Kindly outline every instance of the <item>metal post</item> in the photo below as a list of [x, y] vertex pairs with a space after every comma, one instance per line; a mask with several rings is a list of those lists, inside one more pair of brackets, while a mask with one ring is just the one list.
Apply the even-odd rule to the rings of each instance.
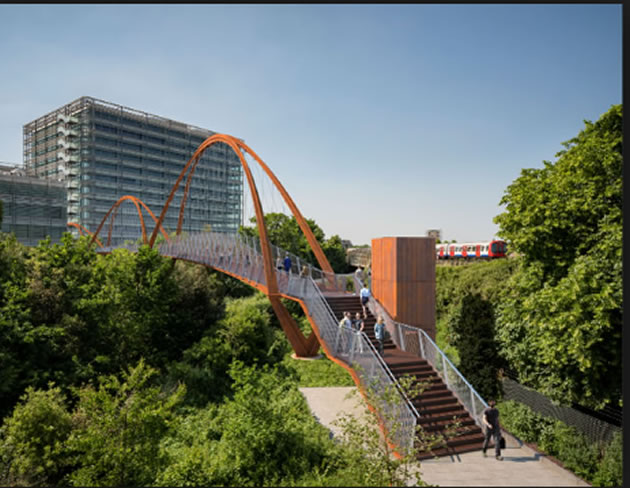
[[397, 327], [398, 331], [399, 339], [400, 346], [403, 351], [406, 351], [406, 346], [404, 338], [404, 334], [401, 326], [395, 322], [394, 321], [394, 326]]
[[418, 336], [420, 348], [421, 357], [424, 359], [425, 359], [425, 354], [423, 341], [422, 334], [419, 330], [418, 332]]
[[449, 387], [448, 373], [447, 373], [445, 357], [443, 354], [442, 356], [443, 374], [447, 387]]

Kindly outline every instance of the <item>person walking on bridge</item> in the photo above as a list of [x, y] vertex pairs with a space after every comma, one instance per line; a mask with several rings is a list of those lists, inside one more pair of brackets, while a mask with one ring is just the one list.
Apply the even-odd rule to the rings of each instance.
[[499, 421], [499, 411], [495, 407], [495, 400], [489, 400], [489, 406], [483, 412], [482, 421], [485, 427], [485, 436], [482, 448], [482, 453], [485, 458], [487, 456], [486, 452], [490, 438], [494, 437], [495, 453], [495, 458], [498, 460], [503, 460], [501, 453], [501, 445], [500, 447], [501, 435]]
[[354, 351], [359, 350], [360, 353], [363, 354], [363, 344], [361, 340], [361, 333], [364, 329], [364, 322], [359, 312], [356, 312], [355, 317], [352, 321], [352, 327], [354, 331], [355, 335], [354, 342], [355, 342]]
[[384, 351], [385, 329], [385, 325], [383, 317], [379, 314], [377, 321], [374, 326], [375, 337], [378, 342], [378, 351], [381, 357], [384, 355]]
[[355, 272], [355, 276], [359, 283], [363, 284], [364, 276], [363, 270], [362, 267], [358, 267]]
[[363, 285], [363, 287], [360, 291], [360, 295], [361, 305], [363, 310], [363, 314], [364, 318], [367, 318], [367, 314], [366, 307], [369, 300], [370, 295], [371, 295], [369, 290], [366, 285]]
[[344, 329], [352, 329], [352, 324], [351, 315], [349, 311], [344, 312], [342, 317], [338, 324], [338, 329], [335, 341], [335, 346], [334, 348], [336, 352], [340, 352], [340, 349], [343, 349], [344, 335], [345, 334]]

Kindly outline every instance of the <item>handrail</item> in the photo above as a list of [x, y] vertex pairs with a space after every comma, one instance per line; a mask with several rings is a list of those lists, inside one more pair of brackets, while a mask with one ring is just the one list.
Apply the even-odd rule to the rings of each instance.
[[369, 346], [374, 352], [378, 360], [381, 364], [392, 380], [398, 390], [403, 397], [410, 408], [412, 412], [417, 419], [421, 417], [419, 413], [400, 385], [397, 379], [381, 356], [376, 349], [374, 345], [367, 335], [363, 332], [360, 332]]
[[[339, 329], [337, 320], [328, 302], [323, 295], [320, 284], [329, 289], [330, 284], [324, 273], [310, 265], [310, 276], [304, 276], [275, 269], [280, 292], [303, 300], [318, 329], [321, 340], [326, 342], [327, 348], [333, 356], [346, 363], [356, 371], [355, 364], [364, 365], [371, 371], [364, 373], [356, 372], [366, 387], [369, 381], [376, 380], [380, 388], [389, 383], [394, 385], [404, 401], [397, 407], [393, 405], [388, 406], [400, 420], [403, 430], [397, 434], [397, 441], [401, 446], [413, 442], [418, 416], [417, 411], [403, 390], [393, 374], [365, 333], [357, 335], [354, 330], [346, 331]], [[266, 281], [260, 254], [258, 250], [259, 242], [255, 237], [211, 232], [178, 235], [169, 242], [161, 242], [156, 249], [163, 255], [205, 264], [262, 285]], [[336, 339], [341, 341], [342, 346], [351, 350], [339, 353], [333, 346]], [[368, 353], [359, 354], [355, 361], [354, 354], [358, 339], [362, 344], [358, 347]], [[138, 243], [130, 241], [122, 246], [137, 252]], [[281, 249], [274, 245], [273, 254], [280, 255]], [[99, 252], [107, 252], [113, 249], [109, 246]], [[332, 284], [337, 285], [337, 280], [333, 278]], [[319, 279], [320, 283], [313, 279], [313, 275]], [[296, 258], [295, 263], [301, 263]]]
[[[445, 353], [437, 345], [425, 331], [420, 328], [397, 322], [390, 315], [383, 305], [371, 294], [367, 305], [373, 314], [381, 313], [398, 331], [398, 338], [401, 350], [406, 350], [405, 336], [399, 332], [403, 328], [419, 334], [419, 343], [421, 350], [420, 357], [427, 360], [438, 373], [443, 369], [443, 375], [447, 388], [457, 397], [476, 423], [481, 426], [482, 424], [475, 405], [475, 399], [485, 408], [489, 407], [487, 403], [455, 366]], [[470, 395], [470, 401], [458, 392], [454, 386], [452, 381], [449, 381], [447, 372], [446, 365], [455, 373], [458, 379], [462, 381], [467, 388]], [[441, 368], [430, 359], [423, 351], [423, 345], [420, 338], [428, 339], [428, 343], [441, 359], [443, 364]], [[355, 287], [359, 285], [362, 287], [363, 283], [354, 275]]]
[[[468, 387], [476, 393], [480, 400], [484, 403], [486, 407], [488, 406], [481, 396], [477, 393], [475, 389], [466, 379], [459, 371], [444, 352], [437, 345], [425, 331], [421, 329], [418, 329], [423, 336], [430, 341], [430, 342], [443, 358], [461, 378]], [[400, 325], [410, 327], [405, 324], [398, 324]]]
[[[415, 417], [420, 419], [420, 415], [402, 388], [394, 374], [378, 352], [370, 339], [364, 332], [360, 331], [360, 334], [368, 345], [373, 351], [374, 355], [394, 384], [405, 400]], [[317, 293], [321, 296], [332, 318], [337, 321], [336, 317], [322, 293], [320, 289], [316, 286]]]

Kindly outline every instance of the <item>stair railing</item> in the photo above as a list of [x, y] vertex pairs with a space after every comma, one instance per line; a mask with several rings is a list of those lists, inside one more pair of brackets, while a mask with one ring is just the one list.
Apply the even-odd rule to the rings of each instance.
[[309, 314], [317, 325], [319, 334], [329, 354], [343, 361], [354, 369], [363, 386], [367, 388], [372, 388], [377, 395], [382, 395], [388, 387], [394, 386], [402, 397], [402, 401], [383, 404], [386, 414], [383, 419], [386, 429], [393, 435], [396, 445], [411, 447], [416, 435], [417, 412], [400, 387], [395, 378], [370, 341], [364, 333], [358, 334], [350, 328], [340, 327], [337, 320], [328, 303], [313, 279], [308, 278], [303, 299], [306, 305]]
[[[387, 414], [383, 420], [388, 431], [392, 433], [396, 444], [402, 446], [411, 446], [415, 438], [418, 413], [403, 391], [393, 374], [364, 333], [358, 334], [353, 330], [339, 327], [337, 320], [321, 290], [345, 291], [347, 276], [339, 278], [329, 275], [276, 246], [271, 246], [274, 259], [288, 255], [292, 258], [292, 268], [288, 273], [282, 269], [275, 269], [280, 292], [303, 300], [310, 315], [317, 326], [320, 338], [324, 341], [328, 352], [354, 369], [364, 387], [374, 389], [377, 394], [381, 394], [392, 384], [404, 400], [384, 405]], [[261, 284], [266, 282], [260, 244], [257, 237], [211, 232], [185, 233], [158, 244], [159, 254], [166, 256], [201, 263], [245, 278]], [[136, 253], [139, 246], [137, 242], [127, 242], [120, 246]], [[301, 275], [296, 272], [299, 266], [308, 266], [308, 273]], [[107, 252], [113, 250], [111, 246], [98, 251]]]
[[[478, 426], [482, 427], [481, 414], [488, 405], [482, 397], [453, 364], [450, 360], [425, 331], [419, 328], [397, 322], [392, 318], [384, 307], [371, 295], [368, 304], [369, 311], [376, 317], [382, 316], [395, 343], [401, 350], [412, 353], [425, 360], [436, 370], [448, 388], [455, 396], [471, 416]], [[355, 287], [362, 288], [363, 283], [354, 275]]]

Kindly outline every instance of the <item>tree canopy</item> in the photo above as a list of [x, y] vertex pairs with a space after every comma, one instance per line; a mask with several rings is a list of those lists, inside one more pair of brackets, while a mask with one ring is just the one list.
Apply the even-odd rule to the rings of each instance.
[[507, 284], [507, 294], [497, 313], [497, 332], [504, 356], [517, 372], [521, 381], [560, 401], [581, 403], [588, 406], [601, 406], [607, 403], [621, 403], [622, 267], [622, 105], [612, 106], [596, 123], [585, 121], [585, 128], [575, 137], [564, 143], [555, 163], [545, 161], [542, 169], [524, 169], [521, 174], [507, 189], [501, 201], [506, 211], [494, 218], [500, 227], [499, 235], [507, 240], [512, 249], [521, 255], [522, 265]]
[[[317, 265], [315, 256], [306, 238], [302, 232], [295, 217], [286, 215], [282, 213], [267, 213], [265, 217], [265, 224], [267, 229], [269, 241], [273, 244], [299, 257], [312, 264]], [[326, 240], [324, 232], [313, 219], [305, 219], [327, 258], [331, 266], [336, 273], [345, 273], [349, 271], [346, 256], [346, 252], [343, 246], [341, 237], [335, 234]], [[239, 233], [246, 235], [259, 237], [259, 233], [256, 224], [256, 217], [252, 217], [250, 221], [253, 226], [240, 226]]]

